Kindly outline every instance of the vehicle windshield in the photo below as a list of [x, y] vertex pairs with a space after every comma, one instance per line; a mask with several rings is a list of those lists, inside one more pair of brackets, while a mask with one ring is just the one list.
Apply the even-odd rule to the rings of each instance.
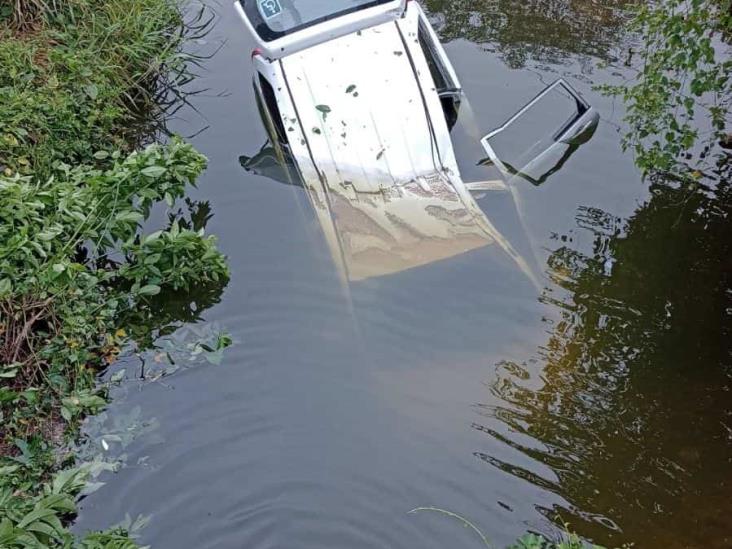
[[247, 16], [260, 38], [266, 41], [271, 41], [313, 25], [359, 10], [387, 3], [392, 0], [239, 0]]

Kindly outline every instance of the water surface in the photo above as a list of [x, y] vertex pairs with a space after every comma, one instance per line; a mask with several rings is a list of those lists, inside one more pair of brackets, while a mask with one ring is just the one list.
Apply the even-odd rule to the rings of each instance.
[[[213, 322], [235, 338], [220, 365], [198, 364], [153, 381], [137, 381], [141, 366], [134, 356], [123, 362], [129, 375], [93, 436], [116, 432], [109, 454], [124, 455], [126, 465], [83, 503], [78, 529], [106, 527], [128, 514], [152, 516], [141, 540], [157, 548], [378, 547], [478, 547], [479, 541], [456, 522], [438, 515], [407, 513], [416, 506], [438, 506], [470, 518], [496, 546], [504, 546], [529, 530], [556, 536], [556, 523], [565, 519], [586, 538], [610, 546], [633, 540], [638, 547], [730, 547], [728, 524], [732, 476], [732, 412], [730, 344], [729, 184], [692, 194], [642, 182], [631, 157], [620, 150], [621, 106], [592, 89], [626, 74], [625, 2], [430, 1], [426, 3], [469, 98], [451, 135], [466, 181], [496, 176], [478, 161], [484, 155], [476, 142], [556, 78], [564, 77], [602, 113], [597, 133], [541, 186], [515, 180], [512, 192], [475, 193], [481, 212], [535, 272], [538, 287], [495, 242], [387, 274], [344, 279], [304, 190], [243, 169], [239, 158], [255, 156], [267, 139], [258, 116], [251, 85], [250, 42], [229, 5], [221, 6], [209, 43], [222, 46], [194, 84], [204, 92], [170, 124], [177, 132], [198, 134], [191, 140], [211, 161], [189, 204], [195, 221], [218, 236], [233, 270], [228, 286], [174, 302], [177, 315], [205, 333]], [[185, 352], [185, 334], [166, 343], [168, 351]]]

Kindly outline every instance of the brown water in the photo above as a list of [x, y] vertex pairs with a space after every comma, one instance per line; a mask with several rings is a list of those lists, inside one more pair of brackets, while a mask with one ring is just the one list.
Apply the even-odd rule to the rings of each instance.
[[[206, 128], [191, 141], [210, 158], [210, 167], [184, 210], [218, 237], [233, 269], [229, 286], [165, 303], [159, 314], [185, 326], [158, 341], [181, 368], [162, 377], [148, 373], [169, 364], [164, 353], [144, 353], [144, 367], [134, 355], [122, 362], [128, 373], [108, 413], [89, 426], [90, 447], [125, 463], [118, 473], [101, 477], [107, 484], [83, 501], [78, 529], [106, 527], [128, 514], [152, 516], [141, 538], [156, 548], [377, 547], [479, 547], [479, 540], [457, 522], [435, 514], [407, 514], [414, 507], [434, 505], [468, 517], [500, 548], [529, 530], [555, 536], [563, 519], [586, 538], [609, 546], [634, 541], [637, 547], [732, 547], [732, 366], [730, 340], [732, 306], [729, 168], [720, 167], [719, 183], [693, 191], [641, 180], [631, 157], [620, 150], [621, 105], [593, 91], [593, 86], [627, 75], [626, 1], [555, 0], [549, 1], [427, 1], [469, 99], [452, 134], [465, 179], [486, 178], [485, 168], [478, 165], [476, 138], [495, 127], [555, 78], [563, 75], [602, 113], [597, 133], [541, 186], [516, 181], [513, 193], [487, 192], [475, 196], [485, 216], [538, 273], [538, 290], [497, 245], [479, 246], [468, 252], [406, 270], [343, 284], [317, 218], [303, 190], [243, 170], [238, 157], [255, 155], [266, 140], [253, 98], [248, 39], [228, 3], [217, 8], [220, 15], [204, 49], [223, 45], [194, 85], [204, 92], [170, 124], [183, 134]], [[222, 327], [236, 340], [218, 366], [187, 359], [192, 330], [205, 337]]]

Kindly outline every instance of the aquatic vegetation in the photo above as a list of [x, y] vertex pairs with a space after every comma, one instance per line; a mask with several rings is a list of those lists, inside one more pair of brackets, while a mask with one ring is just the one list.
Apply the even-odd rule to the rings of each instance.
[[565, 539], [557, 541], [551, 541], [541, 536], [534, 534], [528, 534], [519, 539], [516, 543], [506, 549], [604, 549], [596, 545], [589, 545], [583, 542], [576, 534], [568, 533]]

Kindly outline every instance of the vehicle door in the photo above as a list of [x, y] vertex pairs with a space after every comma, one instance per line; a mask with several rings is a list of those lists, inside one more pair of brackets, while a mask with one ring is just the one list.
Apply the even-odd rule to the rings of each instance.
[[550, 176], [561, 168], [578, 148], [592, 137], [599, 121], [599, 115], [565, 79], [559, 79], [548, 86], [504, 123], [483, 137], [481, 142], [490, 160], [500, 171], [506, 180], [521, 178], [537, 186], [545, 182]]

